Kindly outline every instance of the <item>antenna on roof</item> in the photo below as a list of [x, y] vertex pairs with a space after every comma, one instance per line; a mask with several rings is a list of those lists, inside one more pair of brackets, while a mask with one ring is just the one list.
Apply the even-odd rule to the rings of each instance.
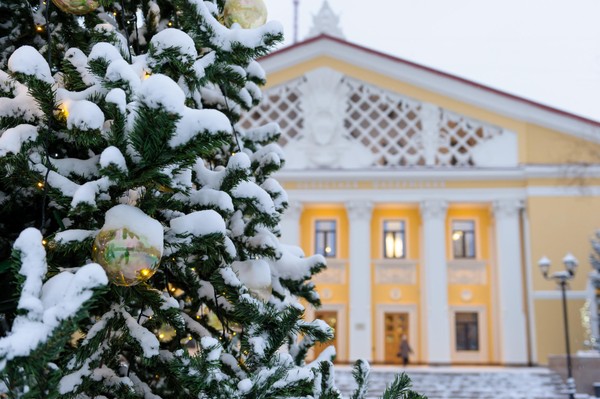
[[294, 33], [293, 42], [296, 43], [298, 42], [298, 29], [299, 9], [299, 0], [293, 0], [294, 8]]

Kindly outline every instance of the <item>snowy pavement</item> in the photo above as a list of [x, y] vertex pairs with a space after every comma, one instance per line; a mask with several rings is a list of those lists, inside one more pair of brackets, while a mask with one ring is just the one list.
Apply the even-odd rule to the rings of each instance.
[[[564, 386], [559, 376], [545, 368], [514, 368], [492, 367], [438, 367], [410, 366], [406, 368], [390, 366], [372, 366], [369, 388], [367, 399], [381, 398], [386, 385], [390, 383], [396, 374], [406, 371], [412, 380], [414, 390], [425, 395], [430, 399], [564, 399], [568, 397], [564, 390]], [[355, 385], [352, 378], [350, 366], [338, 365], [336, 369], [336, 379], [338, 386], [346, 396], [353, 392]]]

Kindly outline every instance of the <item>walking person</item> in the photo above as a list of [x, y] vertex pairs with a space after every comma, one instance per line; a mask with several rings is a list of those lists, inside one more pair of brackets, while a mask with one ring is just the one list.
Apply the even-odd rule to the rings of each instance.
[[413, 352], [407, 340], [407, 336], [404, 334], [402, 337], [398, 354], [398, 356], [402, 358], [403, 364], [406, 367], [409, 362], [409, 354]]

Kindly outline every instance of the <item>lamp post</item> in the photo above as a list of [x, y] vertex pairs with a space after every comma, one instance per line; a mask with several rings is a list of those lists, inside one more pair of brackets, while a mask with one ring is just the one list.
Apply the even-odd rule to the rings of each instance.
[[547, 257], [543, 257], [537, 262], [544, 277], [549, 280], [553, 280], [559, 284], [561, 289], [565, 337], [567, 361], [567, 391], [570, 399], [573, 399], [576, 392], [574, 380], [572, 374], [572, 365], [571, 360], [569, 336], [568, 319], [566, 297], [566, 289], [568, 281], [574, 277], [576, 269], [578, 265], [578, 261], [572, 254], [568, 253], [562, 260], [566, 270], [555, 272], [549, 275], [549, 271], [551, 263]]

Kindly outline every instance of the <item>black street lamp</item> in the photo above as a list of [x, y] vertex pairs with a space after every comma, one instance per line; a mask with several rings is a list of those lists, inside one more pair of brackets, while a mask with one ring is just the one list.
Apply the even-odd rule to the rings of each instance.
[[569, 336], [568, 319], [566, 297], [566, 290], [569, 279], [570, 280], [574, 277], [576, 269], [578, 265], [578, 260], [570, 253], [563, 258], [563, 262], [566, 270], [555, 272], [549, 275], [550, 261], [547, 257], [542, 257], [538, 262], [541, 271], [545, 278], [549, 280], [553, 280], [559, 284], [562, 292], [562, 299], [563, 315], [565, 335], [567, 362], [567, 392], [569, 396], [569, 399], [574, 399], [576, 391], [575, 384], [572, 374], [572, 365], [571, 360]]

